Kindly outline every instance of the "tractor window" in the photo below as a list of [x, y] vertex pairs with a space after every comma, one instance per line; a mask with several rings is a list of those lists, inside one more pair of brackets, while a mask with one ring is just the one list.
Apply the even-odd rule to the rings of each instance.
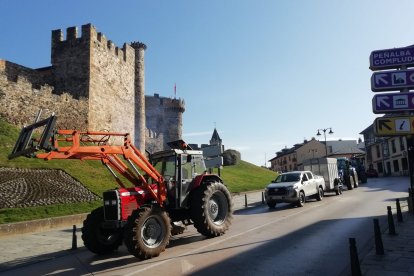
[[191, 162], [186, 163], [182, 164], [182, 179], [192, 179], [191, 170], [191, 166], [192, 168]]
[[159, 173], [164, 176], [164, 178], [168, 179], [170, 177], [175, 177], [175, 170], [176, 166], [175, 161], [175, 156], [169, 156], [158, 160], [154, 160], [154, 166]]
[[182, 155], [182, 159], [181, 157], [182, 163], [181, 162], [182, 170], [182, 179], [192, 179], [196, 176], [202, 174], [206, 171], [206, 169], [202, 155]]
[[204, 157], [200, 155], [196, 155], [194, 156], [193, 157], [193, 172], [194, 176], [197, 175], [203, 174], [206, 170], [205, 164], [203, 158]]

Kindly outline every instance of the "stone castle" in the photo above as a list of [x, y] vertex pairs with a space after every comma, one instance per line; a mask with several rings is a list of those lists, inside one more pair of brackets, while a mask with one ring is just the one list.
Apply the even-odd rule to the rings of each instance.
[[146, 45], [140, 42], [125, 43], [122, 48], [117, 47], [91, 24], [82, 25], [80, 37], [77, 27], [66, 28], [66, 41], [61, 29], [52, 31], [51, 52], [51, 66], [37, 69], [32, 69], [4, 60], [0, 60], [0, 117], [11, 123], [19, 126], [32, 123], [38, 111], [42, 109], [44, 114], [50, 115], [53, 111], [58, 117], [58, 128], [118, 132], [130, 133], [135, 144], [143, 153], [145, 149], [151, 152], [166, 149], [166, 143], [173, 140], [182, 139], [182, 115], [185, 109], [184, 100], [161, 97], [157, 94], [153, 96], [145, 96], [145, 66], [144, 57]]

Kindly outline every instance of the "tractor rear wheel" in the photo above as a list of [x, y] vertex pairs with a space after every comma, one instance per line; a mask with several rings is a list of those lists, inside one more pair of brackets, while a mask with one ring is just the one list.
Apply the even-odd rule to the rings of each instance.
[[191, 199], [191, 218], [194, 223], [194, 226], [199, 233], [207, 237], [216, 237], [224, 234], [231, 224], [233, 207], [230, 193], [229, 192], [225, 185], [219, 182], [210, 182], [197, 188], [192, 194]]
[[136, 257], [142, 259], [148, 259], [159, 256], [160, 253], [164, 251], [169, 242], [171, 235], [171, 221], [165, 210], [155, 205], [150, 206], [144, 206], [132, 212], [124, 229], [124, 242], [129, 252]]
[[347, 177], [346, 175], [345, 182], [348, 190], [352, 190], [354, 187], [353, 179], [351, 175], [348, 175]]
[[352, 174], [351, 178], [352, 178], [354, 184], [354, 188], [358, 188], [359, 184], [358, 182], [358, 178], [357, 175], [353, 174]]
[[91, 212], [83, 222], [82, 233], [82, 239], [86, 248], [87, 248], [92, 252], [96, 254], [105, 254], [110, 253], [117, 249], [122, 243], [122, 234], [120, 230], [116, 229], [106, 229], [101, 226], [104, 221], [104, 212], [103, 207], [99, 207]]

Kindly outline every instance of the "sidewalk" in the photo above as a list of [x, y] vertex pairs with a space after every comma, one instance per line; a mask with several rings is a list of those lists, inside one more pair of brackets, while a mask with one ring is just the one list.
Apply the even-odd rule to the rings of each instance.
[[372, 250], [365, 256], [363, 258], [361, 262], [361, 269], [362, 275], [373, 276], [382, 275], [387, 276], [410, 275], [414, 275], [414, 215], [407, 211], [403, 212], [403, 222], [398, 223], [395, 214], [394, 217], [396, 235], [389, 235], [388, 229], [385, 231], [381, 231], [384, 250], [384, 255], [376, 255], [375, 244], [373, 240]]

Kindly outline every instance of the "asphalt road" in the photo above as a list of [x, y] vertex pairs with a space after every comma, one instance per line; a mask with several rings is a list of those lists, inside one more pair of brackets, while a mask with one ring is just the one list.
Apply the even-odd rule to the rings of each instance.
[[12, 275], [179, 275], [345, 275], [349, 273], [349, 237], [356, 238], [359, 254], [363, 255], [372, 246], [373, 230], [372, 219], [379, 217], [382, 225], [386, 223], [386, 206], [395, 206], [395, 198], [407, 196], [408, 178], [389, 178], [369, 179], [369, 182], [351, 191], [346, 191], [341, 195], [326, 195], [322, 201], [310, 200], [301, 208], [280, 204], [273, 211], [263, 205], [235, 212], [231, 229], [222, 237], [207, 240], [191, 227], [181, 235], [174, 237], [169, 246], [159, 257], [141, 262], [129, 254], [123, 246], [117, 253], [102, 257], [94, 255], [86, 250], [74, 251], [73, 254], [8, 271]]

